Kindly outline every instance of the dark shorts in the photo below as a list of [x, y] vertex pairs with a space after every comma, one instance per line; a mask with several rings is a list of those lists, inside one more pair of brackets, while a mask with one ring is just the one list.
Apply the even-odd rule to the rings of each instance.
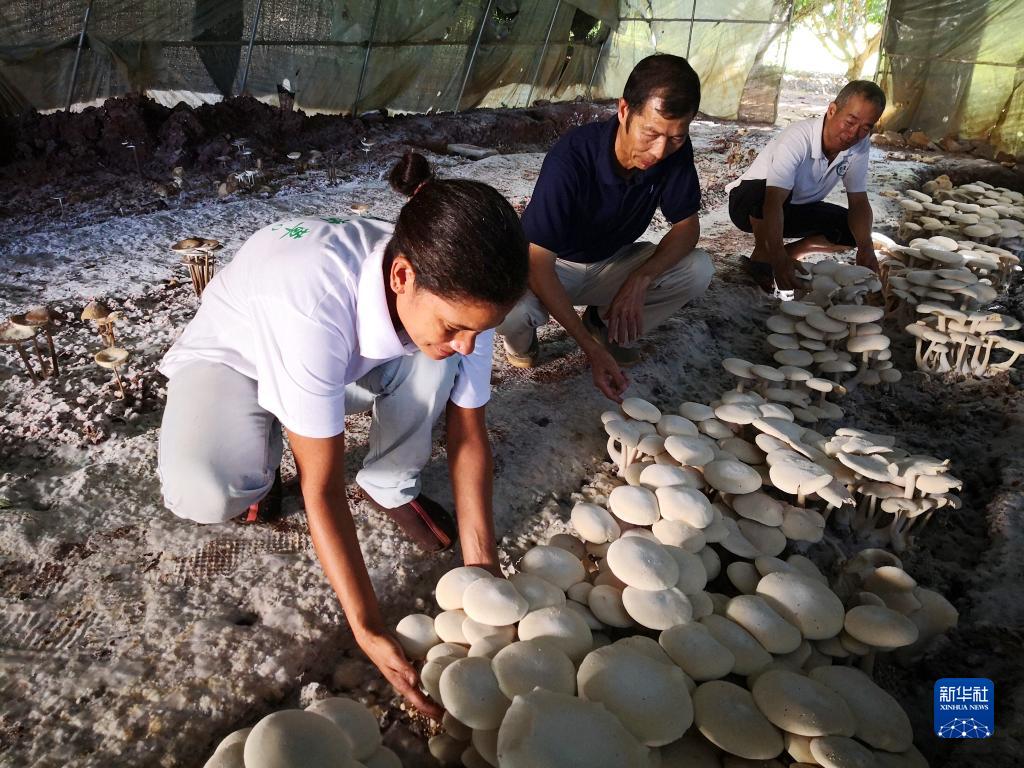
[[[848, 225], [848, 209], [832, 203], [818, 202], [798, 205], [790, 203], [792, 192], [783, 203], [783, 238], [801, 238], [813, 235], [823, 235], [830, 243], [853, 247], [857, 244]], [[733, 223], [743, 232], [752, 232], [750, 216], [762, 220], [767, 181], [762, 180], [745, 180], [729, 192], [729, 214]]]

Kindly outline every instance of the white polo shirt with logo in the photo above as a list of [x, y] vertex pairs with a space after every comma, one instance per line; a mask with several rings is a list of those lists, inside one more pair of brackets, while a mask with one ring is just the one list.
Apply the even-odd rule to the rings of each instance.
[[[200, 309], [162, 361], [159, 370], [170, 378], [185, 365], [198, 360], [223, 364], [257, 381], [258, 405], [276, 416], [288, 430], [307, 437], [332, 437], [344, 431], [345, 388], [376, 367], [418, 350], [405, 332], [397, 333], [390, 318], [383, 272], [383, 253], [394, 227], [389, 223], [368, 219], [345, 222], [339, 219], [308, 217], [282, 221], [259, 230], [244, 243], [232, 261], [212, 279], [204, 291]], [[479, 334], [472, 354], [461, 357], [450, 400], [463, 408], [479, 408], [489, 400], [494, 330]]]
[[852, 147], [839, 153], [833, 161], [829, 162], [822, 149], [822, 132], [825, 115], [792, 123], [770, 141], [743, 175], [725, 187], [727, 192], [745, 180], [765, 180], [767, 186], [793, 190], [790, 203], [798, 205], [822, 201], [841, 179], [847, 192], [866, 192], [870, 142], [867, 136]]

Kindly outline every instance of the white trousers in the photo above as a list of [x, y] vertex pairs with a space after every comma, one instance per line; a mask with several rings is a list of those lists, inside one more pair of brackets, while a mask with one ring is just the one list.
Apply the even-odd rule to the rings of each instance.
[[[158, 468], [165, 506], [177, 516], [201, 523], [219, 523], [233, 518], [264, 497], [270, 489], [282, 458], [283, 442], [281, 426], [275, 416], [257, 405], [257, 382], [222, 364], [198, 361], [178, 371], [168, 382], [168, 395], [159, 438]], [[356, 475], [356, 481], [381, 507], [394, 508], [414, 499], [420, 491], [420, 472], [431, 456], [433, 426], [446, 408], [458, 368], [458, 356], [435, 362], [419, 351], [379, 366], [345, 389], [346, 413], [372, 412], [368, 451], [363, 467]]]
[[[573, 304], [596, 306], [602, 319], [620, 287], [629, 276], [653, 255], [656, 245], [643, 240], [623, 247], [609, 258], [596, 263], [584, 264], [555, 259], [555, 272]], [[653, 281], [648, 290], [643, 312], [643, 326], [646, 333], [653, 330], [684, 305], [703, 294], [710, 283], [714, 269], [709, 253], [696, 247], [692, 252]], [[496, 331], [503, 336], [506, 349], [520, 355], [525, 354], [531, 346], [536, 328], [548, 321], [549, 313], [536, 295], [528, 291], [522, 300], [511, 310]]]

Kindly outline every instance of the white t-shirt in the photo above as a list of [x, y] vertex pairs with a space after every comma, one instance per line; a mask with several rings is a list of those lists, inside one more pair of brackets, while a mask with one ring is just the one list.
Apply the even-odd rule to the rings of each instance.
[[744, 174], [725, 188], [727, 192], [744, 180], [765, 180], [767, 185], [792, 190], [791, 204], [805, 204], [823, 200], [841, 178], [848, 193], [866, 192], [867, 188], [867, 177], [870, 148], [869, 136], [863, 139], [852, 147], [839, 153], [830, 164], [822, 149], [823, 115], [793, 123], [771, 139]]
[[[383, 252], [393, 230], [392, 224], [364, 218], [351, 222], [311, 217], [282, 221], [259, 230], [244, 243], [232, 261], [212, 279], [203, 294], [200, 309], [162, 361], [160, 371], [170, 378], [185, 365], [197, 360], [221, 363], [257, 381], [258, 403], [292, 431], [307, 437], [331, 437], [344, 431], [345, 387], [383, 363], [418, 351], [407, 335], [395, 331], [388, 309], [383, 272]], [[463, 408], [479, 408], [489, 400], [494, 331], [479, 334], [472, 355], [461, 357], [450, 400]]]

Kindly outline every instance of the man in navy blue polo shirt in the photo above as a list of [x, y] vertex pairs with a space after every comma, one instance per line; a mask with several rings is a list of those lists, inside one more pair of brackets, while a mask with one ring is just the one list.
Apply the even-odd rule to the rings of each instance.
[[[523, 226], [530, 244], [530, 291], [498, 327], [511, 365], [532, 368], [539, 352], [536, 328], [553, 316], [579, 344], [590, 360], [595, 385], [608, 397], [619, 402], [628, 382], [620, 367], [639, 362], [638, 339], [706, 290], [714, 271], [709, 255], [698, 248], [700, 191], [688, 129], [700, 103], [700, 80], [685, 59], [660, 53], [640, 61], [629, 76], [615, 118], [575, 128], [548, 152], [529, 205], [523, 215]], [[658, 206], [672, 227], [657, 244], [637, 240], [647, 229]], [[573, 308], [580, 304], [588, 306], [581, 319]]]

